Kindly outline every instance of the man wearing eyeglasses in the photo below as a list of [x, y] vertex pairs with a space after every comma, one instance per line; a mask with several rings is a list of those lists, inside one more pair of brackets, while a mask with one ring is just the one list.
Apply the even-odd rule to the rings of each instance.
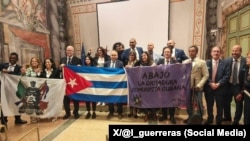
[[[60, 69], [62, 70], [63, 67], [69, 65], [78, 65], [76, 66], [82, 65], [82, 63], [81, 59], [75, 56], [74, 55], [74, 47], [70, 45], [66, 47], [66, 56], [61, 58], [60, 63]], [[71, 112], [70, 107], [70, 101], [71, 101], [70, 97], [65, 95], [64, 98], [63, 102], [64, 104], [65, 115], [64, 115], [63, 119], [67, 119], [70, 118], [71, 114], [69, 113]], [[77, 119], [80, 117], [79, 112], [78, 114], [79, 110], [79, 101], [77, 100], [72, 99], [74, 106], [73, 115], [74, 113], [74, 118]]]

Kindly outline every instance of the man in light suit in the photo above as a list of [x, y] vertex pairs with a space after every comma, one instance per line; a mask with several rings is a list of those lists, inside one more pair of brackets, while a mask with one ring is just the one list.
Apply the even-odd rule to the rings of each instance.
[[225, 62], [226, 61], [221, 59], [221, 55], [222, 49], [218, 46], [216, 46], [211, 49], [211, 53], [212, 59], [206, 61], [209, 73], [209, 77], [204, 86], [205, 100], [206, 100], [207, 108], [207, 112], [208, 118], [207, 116], [207, 121], [204, 122], [204, 125], [209, 125], [213, 123], [214, 117], [213, 112], [214, 102], [216, 102], [216, 123], [217, 125], [221, 125], [223, 114], [223, 110], [224, 96], [226, 92], [227, 86], [230, 76], [231, 71], [230, 66]]
[[[81, 59], [75, 56], [74, 55], [74, 47], [69, 45], [69, 46], [66, 47], [66, 56], [62, 58], [61, 57], [60, 64], [60, 69], [66, 65], [81, 65], [82, 63]], [[71, 101], [70, 97], [65, 95], [64, 98], [63, 102], [64, 104], [65, 114], [63, 118], [63, 119], [67, 119], [71, 116], [70, 111], [70, 101]], [[75, 100], [72, 100], [74, 105], [74, 111], [73, 109], [74, 118], [77, 119], [79, 118], [79, 112], [78, 114], [79, 108], [79, 101]]]
[[174, 57], [179, 63], [183, 63], [181, 62], [185, 60], [187, 59], [188, 59], [188, 58], [185, 53], [184, 50], [175, 48], [175, 44], [176, 44], [174, 40], [168, 40], [167, 42], [167, 46], [172, 46], [173, 50], [173, 52], [172, 57]]
[[[22, 70], [20, 65], [16, 64], [18, 60], [18, 54], [14, 52], [12, 52], [9, 57], [9, 63], [5, 63], [0, 65], [0, 70], [2, 73], [6, 73], [14, 75], [21, 75], [22, 71], [21, 73]], [[15, 115], [15, 124], [25, 124], [28, 122], [24, 120], [22, 120], [20, 115]], [[6, 110], [4, 109], [2, 109], [1, 112], [1, 124], [8, 126], [7, 125], [7, 121], [8, 123], [7, 117], [3, 115], [2, 111]], [[2, 83], [4, 83], [3, 81]]]
[[[226, 61], [230, 66], [231, 71], [231, 75], [230, 75], [228, 91], [229, 92], [225, 93], [225, 100], [223, 108], [224, 116], [223, 121], [232, 121], [231, 114], [231, 106], [232, 98], [234, 97], [236, 105], [236, 107], [234, 119], [232, 124], [234, 125], [238, 125], [242, 115], [243, 111], [243, 99], [239, 100], [237, 100], [235, 99], [238, 94], [243, 90], [244, 76], [245, 72], [246, 58], [242, 56], [241, 57], [242, 49], [240, 45], [234, 45], [232, 49], [232, 57], [227, 58]], [[233, 71], [235, 62], [238, 62], [237, 69], [237, 74], [236, 72], [237, 78], [237, 82], [235, 83], [233, 83]]]
[[[112, 50], [111, 53], [111, 60], [107, 61], [104, 63], [104, 67], [117, 68], [123, 68], [123, 62], [119, 60], [118, 59], [118, 52], [116, 50]], [[112, 118], [114, 114], [114, 103], [109, 103], [108, 105], [109, 109], [109, 113], [107, 117], [108, 120]], [[117, 107], [118, 119], [122, 119], [122, 111], [123, 113], [122, 105], [124, 104], [120, 103], [117, 103]]]
[[129, 55], [130, 51], [135, 51], [136, 53], [137, 60], [141, 60], [141, 55], [143, 52], [143, 48], [141, 47], [136, 47], [136, 45], [137, 43], [135, 38], [131, 38], [129, 42], [129, 44], [130, 48], [124, 50], [121, 56], [121, 58], [124, 64], [126, 63], [124, 62], [128, 62], [129, 58]]
[[[166, 58], [160, 58], [158, 62], [157, 61], [157, 65], [168, 65], [177, 63], [177, 61], [171, 57], [172, 52], [172, 48], [168, 46], [167, 46], [163, 48], [164, 57]], [[168, 112], [170, 116], [170, 120], [172, 124], [176, 124], [176, 121], [174, 116], [175, 112], [175, 108], [177, 107], [163, 107], [161, 108], [162, 112], [162, 117], [160, 117], [159, 121], [163, 121], [167, 119], [168, 114]]]
[[164, 59], [164, 57], [159, 54], [155, 53], [154, 50], [154, 44], [152, 43], [148, 43], [147, 48], [148, 52], [155, 63], [157, 64], [157, 63], [160, 59]]
[[[193, 103], [192, 99], [195, 99], [197, 104], [198, 104], [198, 113], [201, 117], [202, 119], [203, 111], [202, 97], [203, 87], [209, 76], [208, 70], [207, 67], [205, 60], [203, 60], [197, 57], [198, 51], [198, 47], [194, 45], [191, 45], [188, 50], [190, 59], [183, 61], [183, 64], [188, 63], [192, 63], [191, 80], [191, 84], [190, 97], [187, 97], [187, 109], [188, 117], [185, 121], [184, 119], [184, 123], [187, 123], [190, 118], [193, 114], [193, 107], [194, 103]], [[194, 96], [193, 94], [195, 94], [195, 98]]]

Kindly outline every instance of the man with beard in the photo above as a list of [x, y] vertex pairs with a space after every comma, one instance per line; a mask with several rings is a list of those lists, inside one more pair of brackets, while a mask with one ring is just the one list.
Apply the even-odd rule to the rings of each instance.
[[243, 99], [241, 100], [236, 100], [236, 95], [242, 91], [243, 87], [245, 70], [246, 60], [246, 58], [241, 55], [242, 51], [242, 49], [240, 45], [234, 45], [232, 48], [232, 57], [228, 57], [226, 60], [226, 61], [229, 65], [231, 70], [231, 74], [229, 80], [229, 86], [227, 90], [228, 90], [224, 97], [225, 99], [223, 107], [224, 116], [223, 121], [227, 121], [231, 122], [232, 121], [231, 114], [231, 105], [232, 99], [234, 96], [236, 107], [235, 114], [232, 125], [238, 125], [242, 115], [243, 109]]
[[187, 59], [188, 59], [188, 58], [185, 53], [184, 50], [176, 48], [175, 49], [175, 44], [176, 44], [174, 40], [168, 40], [167, 42], [167, 46], [171, 46], [172, 48], [172, 57], [176, 59], [179, 63], [183, 63], [181, 62], [185, 60]]

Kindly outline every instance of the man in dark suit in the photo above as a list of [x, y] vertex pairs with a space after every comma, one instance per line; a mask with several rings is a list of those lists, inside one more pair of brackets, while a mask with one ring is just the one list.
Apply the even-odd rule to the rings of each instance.
[[[118, 59], [118, 52], [116, 50], [112, 50], [111, 53], [111, 60], [108, 61], [104, 63], [104, 67], [117, 68], [123, 68], [123, 62], [119, 60]], [[107, 119], [111, 119], [113, 117], [114, 113], [114, 103], [109, 103], [108, 105], [109, 109], [109, 113], [107, 117]], [[122, 107], [122, 103], [117, 103], [117, 107], [118, 117], [120, 119], [122, 119], [122, 111], [123, 113]]]
[[[164, 57], [166, 58], [160, 58], [158, 62], [157, 61], [157, 65], [168, 65], [177, 63], [177, 61], [171, 57], [172, 52], [172, 48], [168, 46], [166, 47], [163, 48]], [[176, 121], [174, 116], [175, 114], [175, 109], [176, 107], [163, 107], [161, 108], [162, 112], [162, 117], [160, 117], [159, 121], [163, 121], [167, 119], [168, 113], [169, 111], [170, 119], [170, 120], [172, 124], [176, 124]]]
[[[242, 49], [240, 45], [234, 45], [232, 49], [232, 57], [227, 58], [226, 61], [229, 65], [231, 70], [231, 75], [229, 81], [228, 93], [225, 93], [225, 100], [223, 108], [224, 116], [223, 121], [230, 121], [230, 123], [232, 119], [231, 116], [231, 105], [232, 99], [234, 96], [234, 100], [236, 96], [237, 95], [241, 92], [243, 88], [244, 78], [245, 71], [246, 59], [245, 57], [241, 56], [242, 50]], [[243, 111], [243, 99], [239, 100], [235, 100], [236, 108], [234, 119], [232, 124], [234, 125], [238, 125], [242, 115]], [[234, 68], [236, 68], [236, 70], [234, 73]], [[236, 75], [235, 77], [233, 76]]]
[[227, 86], [228, 81], [230, 76], [230, 70], [231, 70], [229, 66], [225, 61], [225, 60], [220, 59], [221, 57], [221, 53], [222, 49], [220, 47], [216, 46], [212, 48], [211, 53], [212, 59], [206, 61], [207, 66], [209, 74], [209, 77], [204, 86], [204, 88], [205, 98], [207, 106], [207, 114], [208, 116], [207, 121], [204, 122], [204, 125], [209, 125], [213, 123], [214, 117], [213, 113], [214, 101], [216, 102], [216, 113], [217, 111], [216, 119], [216, 123], [217, 125], [221, 125], [223, 114], [223, 110], [224, 96], [226, 92]]
[[124, 50], [121, 56], [121, 58], [124, 64], [126, 63], [124, 62], [128, 62], [129, 58], [129, 55], [130, 51], [135, 51], [136, 53], [137, 60], [141, 60], [141, 55], [143, 52], [143, 48], [141, 47], [136, 47], [136, 45], [137, 43], [135, 38], [131, 38], [129, 42], [129, 44], [130, 48]]
[[[18, 60], [18, 54], [14, 52], [12, 52], [9, 57], [9, 63], [7, 63], [1, 64], [0, 69], [2, 73], [6, 73], [16, 75], [21, 75], [21, 69], [22, 67], [20, 65], [16, 64]], [[22, 120], [20, 115], [16, 115], [15, 118], [15, 124], [26, 124], [27, 122], [28, 121]], [[1, 112], [1, 124], [6, 125], [7, 125], [7, 121], [8, 121], [6, 116], [3, 115], [2, 110]], [[3, 110], [5, 109], [1, 109]]]
[[187, 59], [188, 59], [188, 58], [185, 53], [184, 50], [175, 48], [175, 44], [176, 44], [174, 40], [168, 40], [167, 42], [167, 46], [171, 46], [172, 48], [173, 54], [172, 52], [172, 57], [176, 59], [179, 63], [183, 63], [181, 62], [185, 60]]
[[[66, 56], [62, 58], [61, 57], [60, 64], [60, 68], [64, 67], [66, 65], [80, 65], [82, 64], [81, 59], [75, 56], [74, 55], [74, 47], [69, 45], [69, 46], [66, 47]], [[70, 111], [70, 101], [71, 101], [70, 97], [69, 97], [65, 95], [64, 98], [63, 104], [64, 103], [65, 114], [63, 118], [63, 119], [67, 119], [71, 116]], [[77, 119], [79, 118], [79, 112], [78, 114], [79, 108], [79, 101], [72, 99], [74, 106], [73, 115], [74, 113], [74, 118]]]

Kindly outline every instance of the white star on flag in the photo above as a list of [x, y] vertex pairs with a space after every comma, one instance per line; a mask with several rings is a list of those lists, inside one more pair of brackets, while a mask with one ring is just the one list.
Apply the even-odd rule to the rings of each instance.
[[69, 86], [70, 84], [72, 88], [76, 85], [78, 85], [75, 81], [77, 80], [75, 79], [71, 79], [70, 77], [70, 81], [68, 82]]
[[[76, 73], [68, 67], [66, 67], [68, 66], [64, 67], [64, 77], [66, 81], [66, 93], [67, 95], [74, 94], [80, 91], [81, 90], [82, 90], [91, 86], [92, 86], [92, 83]], [[72, 68], [77, 68], [78, 70], [79, 66], [72, 66]]]

